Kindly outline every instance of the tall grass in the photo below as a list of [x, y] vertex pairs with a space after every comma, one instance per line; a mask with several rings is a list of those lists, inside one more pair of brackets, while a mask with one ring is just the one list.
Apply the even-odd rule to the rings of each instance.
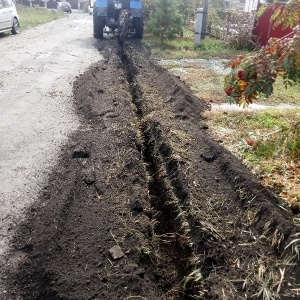
[[20, 25], [21, 29], [26, 29], [34, 27], [55, 20], [59, 19], [64, 17], [64, 14], [53, 9], [49, 10], [45, 8], [37, 7], [29, 7], [25, 6], [17, 5], [17, 9], [20, 19]]

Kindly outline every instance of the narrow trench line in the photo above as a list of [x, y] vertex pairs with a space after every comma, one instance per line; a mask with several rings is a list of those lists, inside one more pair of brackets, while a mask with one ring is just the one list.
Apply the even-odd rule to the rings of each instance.
[[[169, 256], [168, 263], [172, 262], [174, 270], [176, 268], [177, 276], [176, 281], [172, 287], [182, 286], [174, 299], [193, 299], [197, 293], [198, 295], [199, 285], [195, 282], [197, 278], [192, 278], [196, 274], [195, 270], [198, 264], [195, 264], [195, 256], [190, 238], [188, 221], [185, 219], [186, 212], [181, 209], [181, 204], [185, 202], [186, 194], [176, 191], [170, 182], [167, 167], [164, 163], [171, 164], [165, 155], [156, 155], [159, 151], [157, 148], [160, 141], [155, 140], [155, 136], [158, 132], [158, 140], [162, 139], [158, 122], [144, 122], [144, 116], [143, 105], [141, 101], [142, 97], [142, 91], [140, 86], [134, 81], [138, 71], [126, 51], [125, 44], [119, 41], [120, 49], [119, 54], [124, 67], [125, 74], [130, 87], [130, 91], [133, 103], [136, 110], [136, 115], [139, 121], [138, 129], [142, 139], [142, 145], [141, 154], [146, 166], [146, 171], [151, 179], [148, 184], [148, 188], [150, 199], [150, 205], [158, 213], [154, 215], [158, 225], [153, 228], [155, 234], [159, 236], [166, 235], [170, 235], [174, 237], [169, 246], [163, 245], [158, 246]], [[168, 146], [167, 152], [171, 155], [171, 150]], [[181, 180], [175, 178], [177, 183]], [[189, 274], [194, 274], [191, 278]]]

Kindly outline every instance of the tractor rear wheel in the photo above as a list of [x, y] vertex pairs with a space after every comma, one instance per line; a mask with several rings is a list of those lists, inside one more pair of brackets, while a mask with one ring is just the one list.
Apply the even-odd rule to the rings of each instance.
[[95, 38], [103, 39], [103, 30], [105, 26], [106, 18], [101, 16], [97, 16], [97, 11], [95, 8], [93, 11], [93, 34]]
[[134, 38], [139, 39], [143, 39], [144, 28], [144, 24], [143, 19], [142, 17], [134, 17], [133, 20], [133, 26], [135, 31]]

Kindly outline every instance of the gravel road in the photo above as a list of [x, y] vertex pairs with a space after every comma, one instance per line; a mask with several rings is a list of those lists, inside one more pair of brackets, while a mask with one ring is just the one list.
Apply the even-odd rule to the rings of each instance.
[[73, 110], [71, 99], [72, 93], [72, 84], [75, 78], [93, 63], [102, 59], [92, 36], [92, 18], [84, 13], [75, 12], [62, 19], [22, 32], [17, 36], [7, 35], [0, 37], [1, 58], [0, 71], [0, 157], [0, 218], [1, 222], [0, 233], [0, 258], [2, 259], [8, 249], [10, 240], [15, 227], [22, 219], [22, 212], [37, 198], [37, 194], [57, 160], [61, 146], [67, 141], [69, 135], [78, 128], [79, 122]]

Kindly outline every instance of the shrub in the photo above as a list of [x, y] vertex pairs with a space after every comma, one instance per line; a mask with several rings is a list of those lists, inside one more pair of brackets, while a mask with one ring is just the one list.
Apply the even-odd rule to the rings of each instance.
[[227, 46], [233, 49], [238, 50], [249, 50], [253, 49], [254, 43], [252, 36], [252, 31], [254, 19], [254, 15], [247, 13], [239, 11], [232, 12], [227, 12], [226, 25], [225, 29], [223, 33], [223, 38]]

